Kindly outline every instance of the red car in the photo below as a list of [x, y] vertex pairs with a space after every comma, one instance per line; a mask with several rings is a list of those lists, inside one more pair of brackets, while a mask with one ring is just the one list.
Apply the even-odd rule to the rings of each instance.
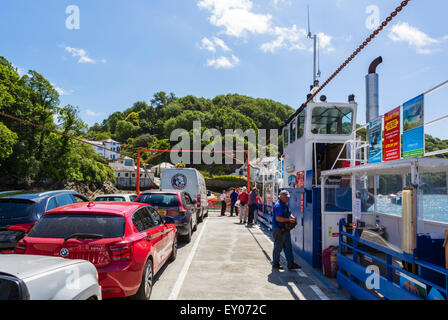
[[176, 228], [169, 218], [164, 223], [155, 209], [145, 204], [125, 202], [92, 202], [69, 205], [46, 212], [32, 230], [28, 236], [18, 243], [15, 253], [21, 254], [59, 256], [70, 259], [82, 259], [87, 260], [94, 264], [98, 271], [103, 298], [111, 298], [133, 296], [139, 299], [149, 299], [151, 294], [154, 276], [168, 260], [175, 260], [177, 252]]

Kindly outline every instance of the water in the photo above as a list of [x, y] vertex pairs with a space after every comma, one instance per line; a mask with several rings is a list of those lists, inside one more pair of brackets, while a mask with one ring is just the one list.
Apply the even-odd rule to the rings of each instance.
[[[448, 195], [423, 195], [423, 216], [424, 220], [429, 220], [448, 223]], [[377, 208], [380, 213], [389, 214], [399, 216], [401, 216], [402, 209], [401, 205], [392, 204], [385, 196], [383, 199], [377, 199]], [[369, 211], [373, 211], [373, 206], [372, 206]]]

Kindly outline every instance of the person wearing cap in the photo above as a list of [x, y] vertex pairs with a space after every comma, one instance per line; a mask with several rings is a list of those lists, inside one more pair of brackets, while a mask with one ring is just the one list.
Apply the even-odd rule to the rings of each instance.
[[285, 253], [287, 262], [287, 266], [289, 270], [302, 268], [294, 262], [290, 232], [289, 230], [285, 229], [285, 223], [295, 223], [296, 220], [289, 210], [288, 203], [290, 196], [289, 192], [286, 190], [282, 190], [279, 195], [279, 200], [275, 204], [273, 210], [273, 236], [274, 240], [273, 259], [273, 268], [278, 269], [284, 269], [280, 264], [280, 256], [282, 249]]
[[242, 191], [238, 197], [238, 199], [240, 202], [240, 211], [239, 215], [240, 223], [247, 223], [248, 203], [249, 199], [249, 195], [245, 186], [244, 188], [243, 186]]

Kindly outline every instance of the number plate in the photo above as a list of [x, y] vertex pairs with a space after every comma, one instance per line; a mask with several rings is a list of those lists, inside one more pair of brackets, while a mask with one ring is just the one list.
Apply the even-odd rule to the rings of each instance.
[[158, 213], [163, 216], [166, 215], [167, 211], [166, 213], [166, 210], [158, 210]]

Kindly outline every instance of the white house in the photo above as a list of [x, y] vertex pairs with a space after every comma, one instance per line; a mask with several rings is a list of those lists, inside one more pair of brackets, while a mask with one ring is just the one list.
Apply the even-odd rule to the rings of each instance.
[[[120, 143], [111, 139], [106, 139], [108, 140], [92, 141], [87, 141], [90, 143], [96, 146], [95, 148], [94, 146], [95, 151], [102, 157], [108, 160], [114, 160], [120, 158], [121, 147]], [[102, 148], [106, 148], [110, 150], [107, 150]]]
[[[117, 181], [117, 188], [125, 188], [136, 187], [137, 173], [137, 167], [135, 164], [133, 159], [128, 157], [123, 157], [110, 162], [109, 165], [115, 170]], [[150, 187], [154, 185], [154, 173], [150, 170], [144, 168], [140, 168], [140, 187], [144, 188], [146, 187]]]

